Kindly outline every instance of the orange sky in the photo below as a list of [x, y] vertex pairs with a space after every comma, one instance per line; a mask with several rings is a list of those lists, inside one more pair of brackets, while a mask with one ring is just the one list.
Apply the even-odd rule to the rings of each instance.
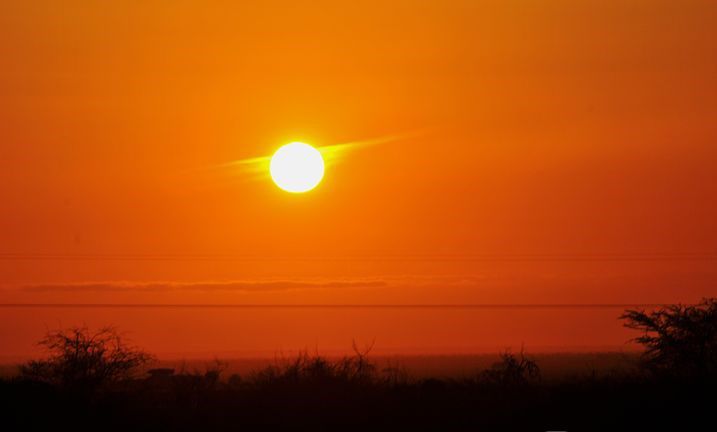
[[[0, 4], [0, 303], [254, 303], [319, 304], [616, 303], [690, 302], [714, 294], [717, 208], [717, 4], [713, 1], [407, 1], [116, 2], [27, 0]], [[249, 176], [229, 168], [205, 169], [229, 161], [271, 154], [281, 144], [298, 140], [321, 146], [417, 131], [421, 132], [393, 142], [353, 150], [328, 167], [323, 183], [313, 192], [295, 196], [279, 190], [267, 176]], [[187, 325], [187, 318], [135, 311], [0, 310], [0, 340], [9, 352], [25, 352], [46, 324], [112, 321], [142, 336], [143, 328], [163, 322]], [[361, 319], [376, 324], [375, 334], [394, 335], [388, 346], [466, 347], [474, 329], [494, 320], [433, 311], [435, 332], [424, 329], [418, 312], [410, 319], [384, 313]], [[338, 342], [324, 328], [340, 328], [341, 313], [297, 315], [242, 342], [242, 349]], [[488, 337], [490, 345], [521, 340], [539, 345], [575, 344], [586, 339], [600, 345], [625, 341], [613, 314], [590, 323], [591, 333], [565, 335], [563, 324], [532, 332], [529, 317], [518, 313], [516, 328]], [[244, 318], [217, 311], [192, 314], [199, 333], [237, 325]], [[166, 352], [184, 350], [178, 338], [145, 340]], [[278, 322], [273, 312], [254, 311], [253, 323]], [[307, 325], [290, 336], [281, 329], [297, 321]], [[355, 325], [338, 333], [348, 340], [364, 326]], [[389, 329], [400, 321], [416, 324], [392, 333]], [[216, 350], [236, 348], [236, 343], [216, 341]]]

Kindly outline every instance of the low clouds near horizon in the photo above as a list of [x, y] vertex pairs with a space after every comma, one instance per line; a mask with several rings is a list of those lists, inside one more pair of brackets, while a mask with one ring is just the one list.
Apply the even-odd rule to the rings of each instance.
[[54, 292], [160, 292], [193, 291], [213, 292], [218, 291], [241, 292], [267, 292], [324, 289], [357, 289], [378, 288], [396, 286], [436, 284], [447, 285], [457, 285], [474, 284], [481, 278], [471, 277], [445, 277], [429, 278], [410, 276], [403, 277], [342, 279], [309, 279], [295, 280], [287, 279], [265, 280], [200, 281], [190, 282], [164, 281], [112, 281], [28, 284], [19, 287], [21, 291], [41, 293]]
[[349, 289], [385, 287], [387, 283], [381, 280], [325, 280], [303, 281], [281, 280], [268, 280], [264, 281], [217, 281], [183, 282], [162, 281], [158, 282], [130, 282], [120, 281], [65, 283], [35, 284], [22, 286], [20, 290], [28, 292], [55, 292], [59, 291], [70, 292], [111, 292], [128, 291], [151, 292], [180, 291], [225, 291], [258, 292], [281, 291], [319, 289]]

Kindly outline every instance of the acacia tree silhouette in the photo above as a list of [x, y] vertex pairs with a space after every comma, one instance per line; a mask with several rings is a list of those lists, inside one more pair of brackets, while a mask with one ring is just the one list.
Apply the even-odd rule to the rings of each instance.
[[31, 361], [21, 366], [21, 373], [24, 378], [48, 383], [72, 390], [93, 391], [109, 384], [130, 378], [137, 369], [151, 361], [153, 357], [139, 349], [128, 345], [114, 327], [108, 326], [92, 332], [86, 327], [74, 327], [62, 330], [49, 331], [39, 343], [49, 351], [49, 356], [44, 359]]
[[643, 335], [632, 340], [645, 346], [646, 350], [643, 355], [643, 365], [651, 372], [667, 375], [691, 377], [717, 377], [717, 298], [708, 298], [695, 305], [669, 305], [651, 312], [628, 310], [619, 318], [626, 321], [624, 325], [629, 328], [644, 331]]

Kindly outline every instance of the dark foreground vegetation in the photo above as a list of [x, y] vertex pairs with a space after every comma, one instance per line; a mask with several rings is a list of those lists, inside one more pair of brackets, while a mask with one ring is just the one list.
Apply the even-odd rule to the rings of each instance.
[[694, 306], [670, 306], [652, 312], [625, 311], [625, 325], [642, 333], [634, 340], [646, 347], [640, 367], [635, 371], [601, 374], [597, 373], [547, 380], [541, 378], [539, 365], [523, 353], [503, 352], [500, 361], [467, 380], [411, 379], [399, 365], [379, 369], [368, 357], [369, 349], [354, 348], [355, 355], [334, 361], [315, 355], [304, 354], [244, 376], [223, 377], [221, 362], [201, 372], [147, 369], [152, 357], [126, 344], [114, 329], [106, 328], [94, 333], [83, 327], [50, 333], [41, 343], [48, 349], [49, 357], [22, 365], [20, 376], [0, 382], [0, 409], [3, 415], [1, 430], [154, 430], [330, 430], [334, 431], [415, 430], [439, 431], [448, 430], [537, 430], [702, 430], [711, 423], [717, 399], [717, 300], [711, 299]]

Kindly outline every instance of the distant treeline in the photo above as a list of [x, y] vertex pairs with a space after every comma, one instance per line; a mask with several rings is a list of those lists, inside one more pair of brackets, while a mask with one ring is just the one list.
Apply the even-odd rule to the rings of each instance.
[[612, 430], [681, 429], [710, 421], [706, 414], [715, 407], [717, 376], [717, 299], [706, 299], [694, 306], [672, 305], [652, 311], [628, 310], [620, 317], [627, 326], [641, 332], [634, 341], [646, 347], [638, 369], [599, 375], [567, 376], [561, 379], [544, 380], [538, 363], [524, 352], [502, 352], [497, 363], [463, 379], [412, 378], [399, 363], [378, 367], [370, 358], [371, 347], [353, 346], [353, 355], [331, 360], [316, 354], [303, 353], [242, 376], [235, 374], [223, 378], [224, 363], [218, 361], [202, 372], [162, 368], [148, 369], [154, 357], [126, 343], [117, 330], [109, 326], [95, 331], [82, 327], [49, 332], [40, 342], [48, 351], [47, 357], [22, 364], [19, 376], [0, 381], [0, 407], [7, 430], [89, 429], [114, 430], [372, 430]]

